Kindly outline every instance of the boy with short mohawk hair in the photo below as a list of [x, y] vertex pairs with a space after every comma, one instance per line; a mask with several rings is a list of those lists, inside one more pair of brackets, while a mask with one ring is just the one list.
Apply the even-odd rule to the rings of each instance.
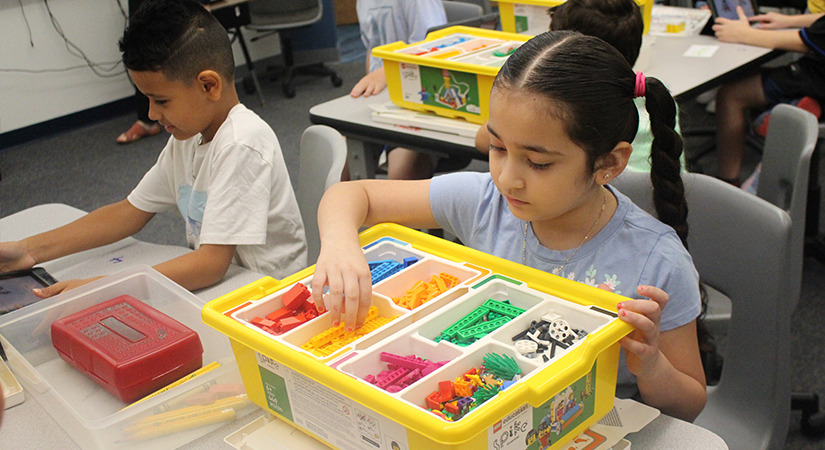
[[[279, 278], [305, 268], [307, 255], [303, 225], [278, 141], [273, 131], [263, 120], [240, 103], [234, 85], [234, 60], [226, 31], [210, 13], [199, 4], [190, 0], [154, 0], [144, 3], [132, 18], [119, 43], [125, 65], [137, 88], [150, 99], [150, 117], [157, 121], [172, 135], [155, 164], [126, 199], [100, 208], [70, 224], [21, 241], [0, 244], [0, 271], [25, 269], [42, 262], [111, 243], [136, 233], [146, 225], [156, 213], [176, 207], [185, 219], [187, 243], [195, 251], [154, 266], [158, 271], [190, 290], [206, 287], [221, 281], [231, 262], [261, 273]], [[61, 282], [41, 290], [38, 295], [47, 297], [101, 277]]]

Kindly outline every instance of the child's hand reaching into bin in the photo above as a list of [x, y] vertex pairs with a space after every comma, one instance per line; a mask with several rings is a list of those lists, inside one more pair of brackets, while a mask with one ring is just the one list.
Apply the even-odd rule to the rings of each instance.
[[[312, 284], [314, 302], [319, 309], [330, 310], [332, 327], [340, 325], [342, 312], [348, 333], [364, 324], [371, 303], [372, 287], [370, 271], [364, 254], [356, 237], [354, 244], [350, 240], [325, 243], [318, 258]], [[323, 293], [325, 286], [329, 288], [327, 293]]]

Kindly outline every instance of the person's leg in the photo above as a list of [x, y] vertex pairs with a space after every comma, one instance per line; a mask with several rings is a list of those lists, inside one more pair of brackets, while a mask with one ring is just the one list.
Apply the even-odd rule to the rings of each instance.
[[767, 107], [769, 103], [764, 93], [761, 75], [758, 74], [721, 87], [716, 98], [716, 132], [718, 163], [718, 177], [727, 181], [738, 181], [744, 152], [747, 132], [750, 126], [748, 119], [748, 109], [758, 107]]
[[415, 180], [431, 178], [433, 176], [435, 165], [431, 155], [414, 151], [406, 148], [395, 148], [389, 152], [387, 156], [388, 172], [388, 178], [395, 180]]
[[[128, 130], [117, 137], [116, 142], [122, 144], [133, 142], [146, 136], [158, 134], [163, 128], [157, 123], [151, 120], [148, 115], [149, 111], [149, 99], [136, 89], [135, 90], [134, 102], [137, 115], [137, 120]], [[136, 12], [143, 0], [129, 0], [129, 13], [130, 17]]]

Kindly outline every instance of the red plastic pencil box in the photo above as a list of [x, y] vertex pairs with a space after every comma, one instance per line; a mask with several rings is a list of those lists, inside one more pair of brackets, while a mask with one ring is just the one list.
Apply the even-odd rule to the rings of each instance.
[[197, 333], [172, 318], [128, 295], [123, 295], [55, 321], [51, 327], [52, 342], [60, 357], [124, 402], [129, 403], [141, 398], [201, 367], [203, 348]]

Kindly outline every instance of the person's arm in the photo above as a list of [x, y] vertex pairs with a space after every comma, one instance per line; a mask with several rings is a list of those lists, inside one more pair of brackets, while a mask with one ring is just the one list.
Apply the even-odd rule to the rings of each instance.
[[16, 242], [8, 242], [0, 244], [0, 272], [28, 269], [35, 265], [61, 257], [109, 244], [137, 233], [151, 220], [154, 214], [140, 210], [125, 200], [99, 208], [69, 224]]
[[660, 333], [659, 327], [662, 311], [668, 302], [668, 295], [660, 289], [649, 286], [638, 286], [638, 293], [651, 300], [626, 300], [617, 305], [620, 319], [636, 327], [632, 333], [619, 341], [625, 350], [628, 369], [637, 377], [637, 383], [643, 402], [669, 415], [688, 421], [693, 421], [703, 409], [706, 401], [706, 382], [699, 352], [695, 320], [674, 329]]
[[[384, 222], [393, 222], [416, 228], [439, 228], [430, 207], [429, 192], [430, 180], [406, 181], [363, 180], [335, 184], [324, 195], [318, 209], [319, 232], [322, 244], [312, 283], [313, 295], [316, 305], [325, 305], [330, 310], [333, 326], [340, 324], [340, 315], [344, 313], [346, 327], [353, 328], [363, 325], [370, 305], [372, 288], [370, 272], [358, 238], [358, 230], [362, 227]], [[329, 294], [325, 301], [322, 295], [325, 286], [329, 286]]]
[[[731, 20], [723, 18], [717, 18], [713, 28], [718, 39], [723, 42], [739, 43], [767, 48], [805, 53], [809, 50], [800, 37], [798, 30], [780, 30], [751, 28], [749, 21], [741, 7], [737, 7], [738, 20]], [[822, 14], [815, 16], [811, 23]]]
[[368, 97], [379, 94], [387, 86], [384, 68], [383, 66], [369, 73], [360, 80], [353, 88], [350, 94], [351, 96], [356, 98], [361, 96]]
[[172, 259], [154, 266], [156, 270], [188, 290], [195, 290], [213, 285], [221, 281], [229, 267], [235, 252], [235, 245], [202, 244], [198, 249], [190, 253]]
[[793, 28], [801, 28], [811, 26], [822, 14], [810, 14], [786, 15], [773, 12], [757, 15], [750, 18], [750, 22], [756, 22], [759, 29], [768, 30], [775, 30]]

